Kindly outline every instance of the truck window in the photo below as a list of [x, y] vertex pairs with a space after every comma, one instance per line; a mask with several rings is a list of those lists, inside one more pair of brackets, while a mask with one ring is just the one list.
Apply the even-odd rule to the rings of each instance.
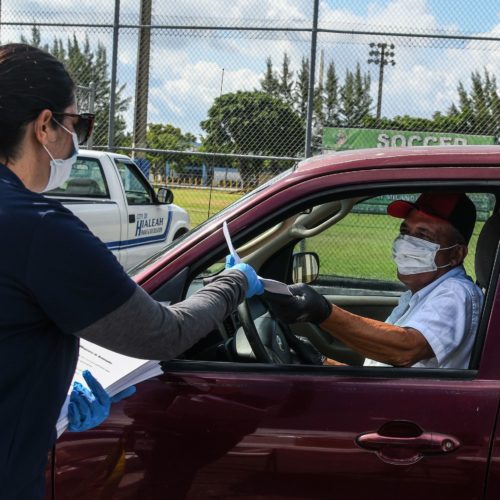
[[130, 205], [137, 205], [152, 204], [154, 203], [153, 194], [147, 182], [140, 173], [135, 165], [131, 163], [118, 160], [115, 160], [125, 191], [127, 202]]
[[71, 171], [70, 178], [61, 186], [49, 192], [51, 195], [72, 197], [109, 198], [109, 193], [106, 181], [99, 160], [91, 158], [78, 157]]

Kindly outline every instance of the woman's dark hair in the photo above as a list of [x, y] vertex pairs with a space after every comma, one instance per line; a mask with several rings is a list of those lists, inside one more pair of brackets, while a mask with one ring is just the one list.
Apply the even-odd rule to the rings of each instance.
[[74, 102], [74, 95], [75, 85], [63, 64], [50, 54], [42, 50], [26, 44], [7, 44], [0, 47], [0, 154], [6, 162], [16, 157], [17, 150], [23, 137], [27, 124], [35, 119], [43, 109], [49, 109], [55, 112], [62, 112]]

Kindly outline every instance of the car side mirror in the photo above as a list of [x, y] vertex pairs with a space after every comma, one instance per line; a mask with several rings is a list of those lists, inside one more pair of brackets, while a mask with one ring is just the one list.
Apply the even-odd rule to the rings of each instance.
[[174, 195], [172, 191], [168, 188], [164, 186], [160, 186], [157, 191], [157, 199], [160, 204], [169, 204], [173, 203], [174, 197]]
[[319, 256], [313, 252], [301, 252], [293, 255], [292, 268], [292, 279], [293, 283], [310, 283], [316, 280], [319, 275]]

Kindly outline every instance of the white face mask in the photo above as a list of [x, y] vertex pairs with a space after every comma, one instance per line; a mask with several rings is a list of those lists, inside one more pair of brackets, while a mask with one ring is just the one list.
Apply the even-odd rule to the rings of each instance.
[[442, 248], [438, 244], [408, 235], [399, 235], [393, 242], [392, 256], [398, 268], [398, 272], [402, 275], [410, 275], [433, 271], [442, 268], [451, 266], [451, 264], [447, 264], [443, 266], [437, 266], [435, 262], [435, 257], [438, 251], [450, 249], [458, 245]]
[[54, 159], [54, 158], [45, 145], [43, 145], [51, 159], [50, 162], [50, 173], [48, 182], [43, 192], [46, 192], [58, 188], [68, 180], [70, 176], [72, 167], [76, 160], [79, 152], [78, 147], [78, 139], [76, 133], [72, 132], [58, 122], [55, 122], [67, 132], [72, 135], [73, 143], [73, 151], [69, 157], [65, 159]]

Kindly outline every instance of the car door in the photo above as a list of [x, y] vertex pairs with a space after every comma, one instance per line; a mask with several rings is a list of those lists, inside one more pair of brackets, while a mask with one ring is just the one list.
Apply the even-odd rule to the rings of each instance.
[[[230, 366], [222, 367], [212, 363], [200, 364], [180, 361], [168, 364], [164, 376], [140, 385], [133, 401], [125, 401], [99, 429], [74, 438], [64, 436], [58, 446], [58, 476], [56, 490], [60, 499], [78, 498], [292, 498], [315, 499], [332, 498], [481, 499], [487, 471], [490, 438], [497, 412], [499, 384], [481, 378], [428, 376], [407, 372], [404, 377], [393, 369], [380, 369], [378, 374], [362, 374], [343, 368], [329, 369], [329, 374], [300, 369], [279, 371], [270, 367], [250, 367], [242, 371]], [[109, 496], [99, 495], [108, 490]]]
[[[332, 367], [229, 365], [212, 361], [203, 363], [180, 361], [166, 365], [171, 404], [167, 407], [172, 423], [165, 432], [165, 448], [169, 448], [173, 436], [178, 450], [182, 450], [175, 476], [180, 478], [179, 469], [185, 471], [183, 495], [187, 498], [202, 498], [207, 491], [216, 498], [405, 498], [413, 499], [482, 498], [487, 474], [492, 433], [496, 422], [500, 390], [497, 368], [492, 366], [486, 349], [479, 370], [430, 370], [388, 368]], [[373, 239], [365, 238], [364, 245], [358, 240], [347, 252], [350, 260], [355, 260], [354, 246], [374, 256]], [[485, 319], [482, 327], [490, 340], [495, 338], [496, 323]], [[490, 290], [491, 318], [497, 318], [500, 311], [493, 301], [496, 291]], [[351, 299], [361, 312], [367, 310], [354, 294]], [[163, 472], [164, 488], [172, 486], [173, 479]], [[375, 297], [369, 308], [387, 307]], [[193, 441], [197, 443], [196, 461], [192, 461]], [[386, 250], [390, 256], [390, 239]]]
[[[487, 339], [479, 370], [428, 370], [391, 368], [275, 366], [175, 361], [164, 366], [168, 372], [170, 427], [164, 432], [166, 449], [175, 435], [176, 449], [181, 450], [176, 477], [184, 477], [182, 498], [202, 498], [207, 491], [215, 498], [335, 498], [376, 499], [397, 498], [414, 499], [483, 498], [500, 395], [499, 370], [490, 353], [497, 352], [499, 307], [495, 299], [499, 294], [492, 283], [487, 297], [481, 333]], [[360, 272], [364, 275], [362, 301], [353, 286], [355, 279], [338, 278], [341, 255], [337, 254], [335, 283], [331, 297], [344, 297], [346, 307], [365, 313], [384, 309], [382, 299], [392, 300], [390, 293], [394, 288], [389, 280], [384, 281], [387, 289], [368, 289], [367, 269]], [[375, 252], [373, 240], [366, 249], [356, 241], [344, 249], [348, 258], [343, 269], [352, 269], [352, 264]], [[171, 487], [174, 480], [164, 473], [163, 488]], [[192, 460], [193, 440], [198, 444], [197, 461]], [[328, 276], [322, 275], [321, 289], [328, 289]], [[309, 241], [304, 250], [320, 250]], [[398, 223], [388, 230], [397, 230]], [[361, 253], [357, 259], [356, 246]]]
[[158, 203], [151, 186], [135, 164], [131, 161], [114, 158], [124, 189], [128, 214], [127, 237], [121, 244], [121, 249], [125, 256], [125, 269], [130, 268], [142, 261], [160, 249], [167, 241], [172, 221], [172, 206]]

